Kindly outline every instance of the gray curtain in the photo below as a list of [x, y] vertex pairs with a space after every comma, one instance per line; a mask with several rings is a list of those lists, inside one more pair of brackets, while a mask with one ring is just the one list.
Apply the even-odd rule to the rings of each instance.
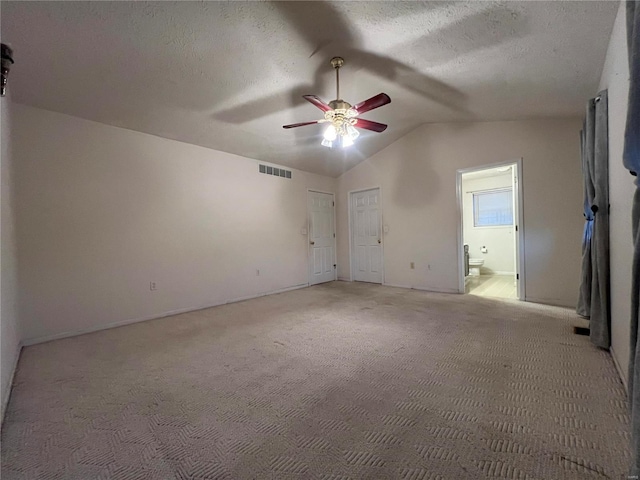
[[640, 342], [638, 325], [640, 313], [640, 185], [635, 191], [632, 214], [632, 227], [634, 243], [634, 250], [632, 268], [631, 313], [631, 326], [630, 331], [631, 343], [628, 382], [632, 432], [632, 448], [633, 458], [631, 475], [640, 476]]
[[582, 165], [584, 182], [584, 207], [585, 225], [582, 246], [582, 271], [577, 313], [590, 319], [590, 336], [592, 343], [603, 348], [610, 348], [609, 241], [608, 151], [608, 112], [607, 93], [605, 89], [587, 103], [586, 116], [581, 134]]
[[[583, 214], [585, 218], [585, 223], [582, 241], [582, 257], [581, 280], [578, 303], [576, 311], [580, 315], [589, 319], [590, 315], [592, 278], [592, 268], [591, 245], [594, 215], [591, 209], [595, 192], [592, 176], [593, 172], [593, 166], [587, 154], [587, 143], [592, 141], [591, 135], [586, 133], [594, 131], [590, 122], [593, 118], [592, 114], [587, 116], [583, 122], [583, 128], [580, 133], [584, 196]], [[588, 108], [593, 104], [590, 100]]]
[[[636, 179], [636, 190], [633, 202], [632, 222], [634, 249], [632, 272], [630, 347], [629, 372], [629, 395], [632, 429], [632, 458], [631, 476], [640, 476], [640, 344], [639, 331], [640, 303], [640, 181]], [[628, 108], [623, 159], [624, 165], [632, 175], [637, 176], [640, 171], [640, 1], [630, 1], [626, 3], [627, 33], [629, 57], [630, 79]]]

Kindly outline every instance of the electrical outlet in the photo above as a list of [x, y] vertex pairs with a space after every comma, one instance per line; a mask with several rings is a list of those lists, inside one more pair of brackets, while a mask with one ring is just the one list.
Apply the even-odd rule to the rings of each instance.
[[155, 291], [157, 290], [157, 286], [156, 282], [150, 282], [150, 291]]
[[410, 269], [415, 269], [415, 264], [416, 263], [412, 262], [410, 264]]

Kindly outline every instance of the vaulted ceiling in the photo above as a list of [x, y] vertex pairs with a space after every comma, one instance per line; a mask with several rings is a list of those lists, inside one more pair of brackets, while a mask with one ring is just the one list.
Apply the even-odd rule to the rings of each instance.
[[[12, 45], [16, 62], [11, 71], [9, 87], [14, 101], [75, 116], [321, 174], [337, 176], [423, 123], [518, 119], [581, 114], [588, 96], [595, 94], [618, 2], [537, 2], [138, 2], [1, 2], [2, 41]], [[381, 134], [364, 131], [354, 147], [333, 150], [320, 146], [322, 126], [316, 125], [285, 131], [281, 125], [321, 118], [322, 112], [302, 99], [303, 94], [317, 94], [327, 102], [335, 97], [335, 74], [328, 61], [337, 54], [347, 61], [341, 72], [341, 97], [353, 104], [384, 91], [392, 97], [392, 103], [362, 116], [390, 126]]]

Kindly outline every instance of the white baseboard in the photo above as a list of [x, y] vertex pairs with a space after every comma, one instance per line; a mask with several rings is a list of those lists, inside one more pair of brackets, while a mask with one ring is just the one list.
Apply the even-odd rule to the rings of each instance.
[[628, 391], [628, 385], [627, 381], [626, 372], [623, 372], [623, 371], [615, 353], [615, 352], [612, 347], [609, 350], [610, 353], [617, 371], [626, 391]]
[[481, 276], [501, 275], [510, 275], [515, 277], [515, 272], [501, 271], [491, 271], [488, 273], [482, 273], [482, 267], [481, 270]]
[[412, 289], [422, 291], [437, 293], [459, 294], [460, 292], [456, 289], [443, 289], [428, 287], [430, 288], [424, 287], [418, 287], [414, 286], [397, 284], [387, 283], [383, 283], [384, 287], [385, 286], [400, 288]]
[[0, 415], [0, 426], [4, 421], [5, 413], [9, 402], [10, 396], [12, 391], [13, 383], [19, 360], [23, 346], [23, 344], [19, 343], [15, 357], [13, 360], [11, 373], [8, 384], [4, 393], [2, 400]]
[[[307, 283], [303, 284], [299, 284], [294, 286], [288, 287], [254, 295], [244, 297], [240, 297], [226, 301], [225, 304], [235, 303], [243, 301], [261, 297], [290, 291], [308, 287], [310, 285]], [[203, 307], [206, 308], [211, 308], [209, 307]]]
[[338, 277], [337, 280], [340, 281], [351, 282], [351, 279], [348, 277]]
[[575, 311], [575, 305], [569, 305], [561, 303], [559, 299], [549, 299], [541, 298], [526, 296], [524, 301], [534, 303], [565, 308], [574, 309]]
[[22, 343], [23, 346], [29, 346], [41, 343], [95, 332], [128, 325], [145, 321], [163, 318], [170, 316], [201, 310], [226, 304], [235, 303], [260, 297], [308, 287], [308, 284], [301, 284], [276, 290], [257, 294], [245, 297], [241, 297], [212, 304], [208, 304], [200, 306], [190, 307], [168, 311], [143, 317], [110, 323], [103, 325], [90, 327], [85, 329], [81, 329], [73, 330], [52, 335], [48, 335], [26, 339]]

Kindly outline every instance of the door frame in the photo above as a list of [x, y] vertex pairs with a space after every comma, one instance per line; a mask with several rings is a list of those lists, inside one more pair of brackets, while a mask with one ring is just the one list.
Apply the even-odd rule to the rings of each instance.
[[334, 238], [333, 242], [334, 262], [334, 276], [333, 281], [337, 281], [337, 233], [336, 210], [336, 196], [334, 192], [324, 191], [317, 189], [313, 189], [307, 188], [307, 233], [306, 237], [307, 251], [307, 285], [311, 287], [311, 250], [310, 245], [311, 223], [311, 217], [309, 209], [309, 193], [316, 193], [332, 195], [333, 215], [333, 222]]
[[525, 238], [524, 234], [525, 228], [523, 202], [523, 183], [522, 179], [523, 175], [523, 158], [521, 157], [514, 160], [505, 161], [462, 169], [458, 169], [456, 173], [456, 185], [458, 217], [457, 239], [458, 249], [458, 267], [459, 293], [464, 294], [465, 290], [464, 259], [463, 247], [464, 243], [463, 236], [463, 209], [462, 174], [473, 172], [499, 167], [514, 166], [517, 177], [517, 191], [514, 198], [517, 198], [517, 235], [518, 252], [516, 252], [516, 272], [519, 276], [517, 286], [517, 298], [522, 301], [526, 300], [525, 276]]
[[372, 186], [367, 188], [362, 188], [348, 191], [347, 195], [348, 215], [349, 243], [349, 281], [353, 283], [354, 279], [353, 271], [354, 269], [354, 262], [355, 256], [353, 251], [354, 245], [353, 246], [352, 203], [352, 196], [357, 193], [378, 189], [379, 190], [380, 204], [379, 212], [381, 247], [381, 264], [382, 274], [381, 285], [385, 285], [384, 252], [384, 245], [385, 241], [384, 237], [383, 212], [383, 192], [381, 186]]

